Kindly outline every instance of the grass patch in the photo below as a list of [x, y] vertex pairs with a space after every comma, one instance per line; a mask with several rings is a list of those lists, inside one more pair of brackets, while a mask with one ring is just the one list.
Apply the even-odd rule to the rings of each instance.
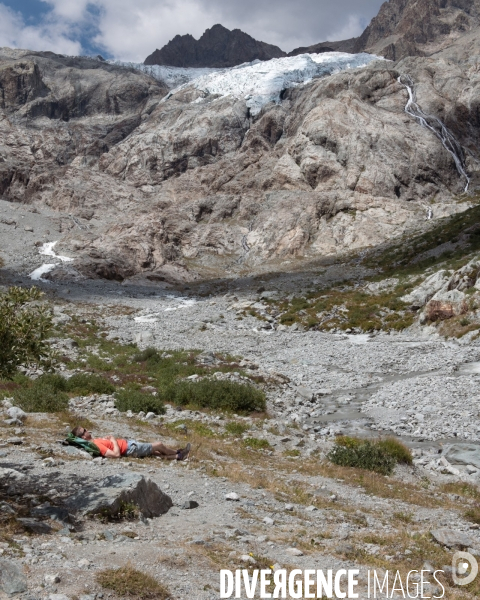
[[[80, 424], [81, 423], [82, 427], [92, 431], [96, 426], [92, 421], [85, 417], [80, 417], [68, 411], [62, 411], [56, 413], [56, 417], [60, 423], [64, 424], [68, 424], [71, 429]], [[48, 421], [49, 428], [51, 425], [50, 421]]]
[[145, 393], [137, 389], [130, 388], [130, 389], [119, 390], [116, 394], [115, 405], [120, 412], [125, 412], [129, 410], [135, 413], [138, 413], [142, 411], [146, 413], [153, 412], [156, 414], [165, 414], [165, 409], [163, 401], [157, 396], [147, 393]]
[[127, 565], [118, 569], [106, 569], [97, 573], [96, 578], [97, 582], [105, 589], [111, 590], [119, 596], [124, 597], [145, 600], [168, 600], [172, 597], [169, 591], [155, 579], [149, 575], [136, 569], [128, 563]]
[[465, 482], [456, 482], [442, 485], [440, 489], [443, 493], [454, 494], [467, 498], [476, 500], [480, 500], [480, 488]]
[[289, 457], [299, 457], [301, 454], [300, 450], [296, 449], [291, 449], [289, 450], [285, 450], [283, 453], [284, 456]]
[[162, 393], [163, 399], [176, 405], [197, 408], [206, 408], [231, 412], [248, 413], [255, 411], [263, 411], [266, 406], [266, 400], [264, 392], [248, 384], [242, 384], [229, 381], [210, 379], [204, 379], [197, 382], [181, 381], [171, 385]]
[[225, 425], [225, 429], [227, 433], [234, 435], [241, 435], [248, 431], [250, 427], [247, 425], [243, 423], [236, 421], [230, 421]]
[[253, 437], [248, 437], [243, 440], [243, 442], [244, 446], [249, 448], [256, 449], [267, 449], [271, 448], [271, 447], [268, 441], [264, 439], [261, 439]]
[[335, 446], [327, 456], [330, 461], [339, 466], [358, 468], [376, 472], [385, 475], [392, 474], [395, 464], [400, 463], [412, 464], [412, 456], [409, 450], [402, 444], [393, 438], [389, 438], [372, 442], [367, 440], [346, 436], [339, 436], [335, 441]]

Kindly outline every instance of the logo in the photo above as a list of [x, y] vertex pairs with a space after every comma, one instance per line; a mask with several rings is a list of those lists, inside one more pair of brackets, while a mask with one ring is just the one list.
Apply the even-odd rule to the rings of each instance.
[[467, 552], [459, 552], [461, 551], [455, 553], [452, 560], [453, 574], [453, 580], [456, 585], [463, 586], [470, 584], [474, 581], [478, 574], [478, 563], [474, 556]]

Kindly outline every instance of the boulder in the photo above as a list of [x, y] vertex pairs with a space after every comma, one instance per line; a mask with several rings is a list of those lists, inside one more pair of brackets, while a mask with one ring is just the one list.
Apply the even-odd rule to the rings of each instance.
[[50, 534], [53, 530], [51, 526], [46, 523], [32, 518], [17, 518], [17, 522], [21, 523], [26, 530], [33, 533], [38, 534]]
[[107, 477], [91, 487], [83, 488], [66, 500], [66, 506], [70, 511], [84, 515], [104, 514], [115, 515], [121, 512], [123, 504], [135, 504], [144, 517], [157, 517], [167, 512], [173, 505], [171, 498], [162, 492], [154, 482], [138, 474], [132, 473], [126, 473]]
[[314, 394], [312, 390], [309, 388], [303, 386], [299, 386], [296, 391], [298, 396], [299, 396], [304, 399], [309, 401], [313, 399]]
[[10, 595], [26, 592], [27, 588], [27, 578], [21, 569], [14, 562], [4, 559], [0, 559], [0, 589], [7, 594]]
[[443, 455], [451, 464], [468, 465], [472, 465], [480, 470], [480, 446], [472, 444], [459, 444], [446, 447]]
[[135, 336], [135, 343], [140, 344], [149, 344], [154, 342], [154, 336], [152, 332], [150, 331], [144, 331], [137, 333]]
[[11, 406], [13, 407], [7, 409], [7, 415], [12, 419], [16, 419], [20, 421], [24, 421], [26, 419], [27, 415], [22, 409], [14, 406]]
[[449, 548], [459, 548], [459, 549], [472, 547], [474, 543], [471, 537], [466, 534], [462, 532], [445, 529], [440, 529], [436, 530], [433, 530], [430, 532], [434, 539], [440, 544]]
[[0, 468], [0, 480], [4, 481], [8, 479], [10, 481], [20, 481], [24, 480], [26, 476], [22, 473], [13, 469], [7, 468]]
[[409, 303], [418, 308], [423, 307], [448, 281], [448, 276], [445, 270], [440, 270], [429, 277], [409, 293], [401, 298], [402, 301]]

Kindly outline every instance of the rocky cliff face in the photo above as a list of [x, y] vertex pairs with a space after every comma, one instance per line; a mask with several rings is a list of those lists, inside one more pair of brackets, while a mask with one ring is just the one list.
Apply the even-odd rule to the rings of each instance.
[[280, 48], [256, 40], [247, 34], [238, 29], [231, 31], [218, 24], [207, 30], [198, 41], [192, 35], [177, 36], [161, 49], [156, 50], [144, 60], [146, 65], [166, 65], [180, 67], [205, 67], [222, 68], [231, 67], [258, 59], [263, 61], [281, 57], [286, 55]]
[[460, 46], [465, 58], [469, 56], [472, 43], [478, 49], [478, 43], [480, 20], [480, 0], [390, 0], [383, 4], [378, 14], [355, 43], [354, 51], [367, 51], [379, 54], [391, 60], [396, 60], [408, 56], [431, 56], [443, 51], [450, 53]]

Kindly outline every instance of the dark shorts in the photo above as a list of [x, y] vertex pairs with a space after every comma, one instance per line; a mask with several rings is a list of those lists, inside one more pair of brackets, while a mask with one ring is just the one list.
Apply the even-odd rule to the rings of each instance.
[[141, 458], [153, 455], [152, 454], [152, 443], [146, 443], [138, 442], [134, 440], [127, 440], [127, 449], [126, 456], [136, 458]]

